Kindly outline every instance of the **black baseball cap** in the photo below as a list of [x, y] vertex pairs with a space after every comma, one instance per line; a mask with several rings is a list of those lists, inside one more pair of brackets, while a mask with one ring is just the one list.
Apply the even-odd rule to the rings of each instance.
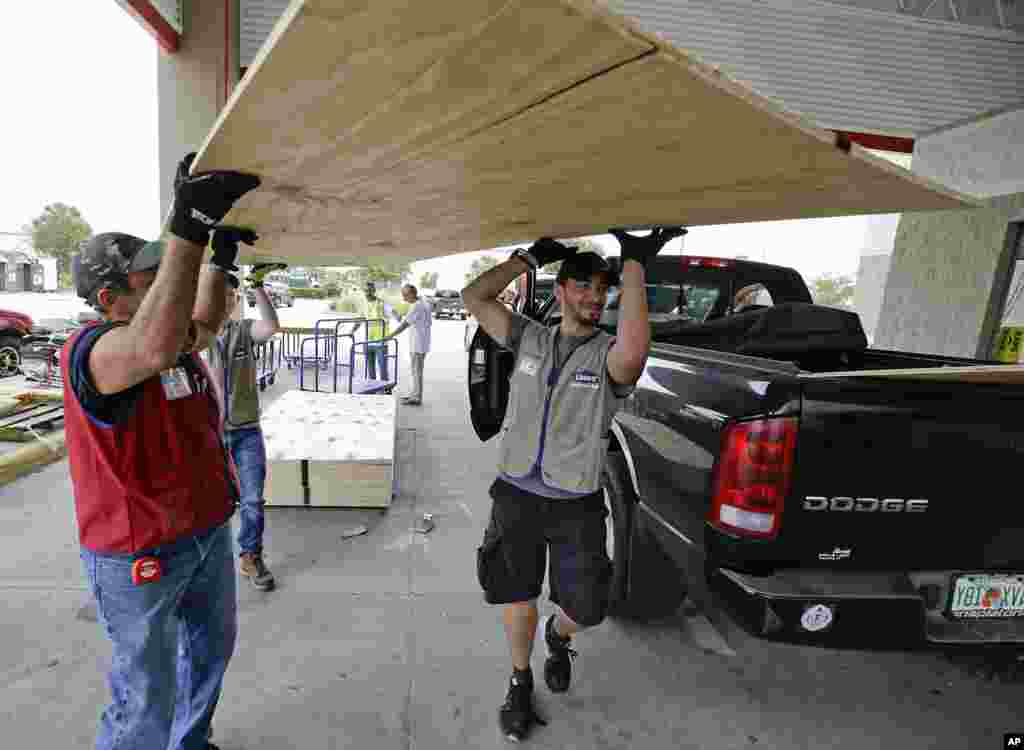
[[132, 235], [121, 233], [102, 233], [82, 242], [77, 253], [72, 257], [72, 271], [76, 292], [81, 298], [88, 299], [103, 285], [109, 283], [126, 283], [127, 273], [154, 270], [159, 266], [164, 250], [164, 241], [148, 241]]
[[618, 284], [618, 276], [606, 259], [596, 253], [588, 251], [575, 254], [562, 262], [556, 278], [557, 284], [563, 284], [568, 279], [590, 282], [595, 274], [605, 274], [609, 286], [614, 286]]

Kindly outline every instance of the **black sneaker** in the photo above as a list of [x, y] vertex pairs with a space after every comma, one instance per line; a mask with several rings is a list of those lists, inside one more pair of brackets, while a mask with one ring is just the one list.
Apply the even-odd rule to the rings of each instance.
[[551, 615], [547, 621], [545, 628], [545, 641], [549, 651], [549, 655], [545, 662], [544, 669], [545, 682], [551, 691], [557, 693], [567, 692], [571, 682], [572, 660], [577, 655], [576, 651], [569, 647], [571, 637], [562, 638], [554, 629], [555, 615]]
[[533, 686], [531, 673], [516, 673], [512, 676], [506, 699], [499, 712], [499, 722], [502, 733], [507, 740], [518, 742], [526, 738], [534, 724], [546, 725], [546, 721], [537, 715], [533, 705]]

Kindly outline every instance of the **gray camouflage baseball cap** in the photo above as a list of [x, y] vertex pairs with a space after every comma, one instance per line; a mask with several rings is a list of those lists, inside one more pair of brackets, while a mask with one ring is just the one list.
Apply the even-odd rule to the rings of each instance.
[[77, 295], [88, 300], [105, 283], [126, 283], [127, 273], [154, 270], [159, 266], [164, 250], [164, 241], [148, 241], [135, 236], [121, 233], [103, 233], [84, 241], [72, 260], [72, 273]]

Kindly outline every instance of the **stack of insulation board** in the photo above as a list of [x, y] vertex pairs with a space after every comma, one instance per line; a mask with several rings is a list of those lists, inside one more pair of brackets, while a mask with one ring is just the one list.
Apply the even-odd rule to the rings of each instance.
[[391, 396], [355, 396], [347, 394], [330, 394], [293, 390], [284, 394], [265, 410], [261, 421], [266, 447], [268, 471], [265, 493], [267, 505], [361, 507], [386, 508], [390, 506], [393, 492], [396, 400]]

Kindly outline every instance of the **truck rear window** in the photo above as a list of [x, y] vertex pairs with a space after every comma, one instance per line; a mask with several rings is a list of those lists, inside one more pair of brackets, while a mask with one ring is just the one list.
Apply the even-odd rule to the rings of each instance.
[[[706, 284], [682, 283], [646, 284], [648, 309], [652, 320], [691, 320], [695, 322], [702, 322], [707, 314], [714, 306], [722, 292], [719, 287]], [[612, 323], [616, 319], [620, 300], [618, 287], [609, 291], [608, 300], [601, 323]]]

